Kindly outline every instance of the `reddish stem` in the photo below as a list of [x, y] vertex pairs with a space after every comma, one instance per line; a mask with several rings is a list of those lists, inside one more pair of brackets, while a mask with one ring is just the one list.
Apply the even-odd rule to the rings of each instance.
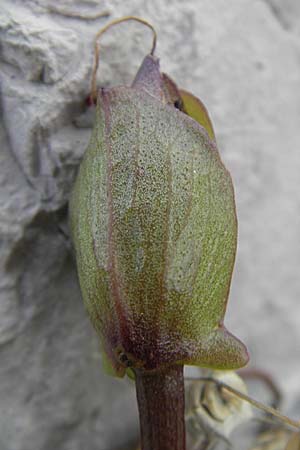
[[136, 380], [136, 389], [140, 420], [142, 450], [186, 450], [185, 437], [184, 408], [184, 389], [183, 366], [175, 365], [158, 371], [148, 372], [140, 370], [135, 370]]

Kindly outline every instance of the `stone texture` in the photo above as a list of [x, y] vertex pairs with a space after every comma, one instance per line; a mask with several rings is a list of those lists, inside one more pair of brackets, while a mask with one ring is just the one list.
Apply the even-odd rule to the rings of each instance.
[[279, 22], [283, 28], [287, 30], [287, 31], [291, 31], [299, 35], [300, 31], [299, 15], [300, 13], [300, 6], [299, 2], [292, 0], [265, 0], [269, 6], [272, 12]]
[[[0, 312], [0, 450], [67, 450], [109, 450], [126, 448], [137, 434], [137, 419], [133, 386], [128, 381], [111, 379], [102, 373], [97, 340], [83, 309], [71, 250], [67, 220], [67, 202], [78, 165], [89, 138], [91, 118], [85, 100], [89, 92], [93, 36], [108, 19], [84, 20], [49, 11], [54, 3], [41, 0], [2, 0], [0, 22], [1, 95], [0, 210], [1, 243]], [[157, 53], [161, 58], [162, 68], [182, 86], [202, 98], [211, 113], [221, 154], [234, 179], [239, 223], [239, 246], [227, 317], [228, 326], [249, 345], [253, 365], [265, 368], [272, 373], [286, 394], [292, 411], [300, 416], [299, 356], [300, 310], [298, 300], [300, 292], [299, 203], [300, 42], [299, 38], [300, 8], [297, 0], [226, 0], [182, 2], [178, 0], [122, 1], [55, 1], [57, 10], [88, 15], [109, 9], [111, 18], [132, 14], [147, 18], [156, 26], [159, 38]], [[150, 33], [142, 27], [131, 23], [114, 29], [104, 37], [98, 79], [103, 86], [130, 82], [141, 59], [150, 46]]]

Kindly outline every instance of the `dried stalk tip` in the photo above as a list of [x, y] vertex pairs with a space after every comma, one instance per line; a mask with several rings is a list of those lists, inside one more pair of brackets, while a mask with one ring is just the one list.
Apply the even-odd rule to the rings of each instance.
[[110, 22], [105, 26], [96, 34], [94, 44], [94, 63], [92, 72], [91, 89], [91, 97], [95, 103], [96, 102], [97, 96], [96, 76], [99, 64], [99, 50], [100, 52], [99, 44], [99, 38], [109, 29], [115, 25], [119, 24], [123, 22], [131, 21], [135, 21], [141, 23], [151, 29], [153, 36], [152, 47], [150, 53], [152, 56], [155, 51], [157, 39], [157, 34], [153, 26], [148, 22], [144, 19], [138, 17], [132, 16], [124, 16], [124, 17], [114, 20]]

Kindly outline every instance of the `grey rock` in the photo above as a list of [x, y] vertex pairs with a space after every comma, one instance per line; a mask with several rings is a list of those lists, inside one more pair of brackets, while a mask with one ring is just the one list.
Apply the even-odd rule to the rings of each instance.
[[[102, 370], [97, 338], [83, 310], [69, 236], [67, 204], [79, 163], [89, 140], [92, 111], [84, 102], [90, 91], [93, 37], [108, 19], [88, 20], [66, 16], [65, 10], [87, 15], [109, 9], [112, 18], [133, 14], [148, 18], [155, 26], [159, 35], [157, 52], [163, 69], [183, 87], [201, 98], [207, 106], [213, 120], [221, 155], [234, 178], [239, 222], [239, 246], [226, 321], [228, 325], [249, 347], [253, 365], [264, 368], [274, 374], [295, 413], [299, 396], [299, 297], [300, 291], [299, 206], [300, 202], [299, 185], [300, 44], [298, 36], [299, 8], [297, 0], [282, 2], [274, 0], [218, 0], [211, 2], [196, 0], [189, 2], [158, 0], [148, 3], [135, 0], [57, 2], [58, 13], [51, 12], [47, 1], [2, 0], [0, 16], [1, 47], [0, 52], [1, 76], [0, 231], [0, 450], [112, 450], [134, 448], [138, 425], [133, 385], [127, 380], [117, 380], [107, 377]], [[151, 46], [149, 31], [136, 24], [124, 24], [103, 37], [98, 82], [104, 86], [130, 82], [142, 58]]]
[[28, 9], [20, 5], [16, 8], [4, 8], [2, 18], [1, 16], [0, 33], [2, 39], [1, 54], [3, 61], [16, 67], [20, 72], [22, 77], [29, 81], [51, 84], [55, 83], [65, 77], [73, 63], [74, 55], [78, 50], [79, 44], [79, 37], [76, 33], [69, 29], [65, 29], [57, 25], [54, 20], [49, 20], [49, 16], [42, 17], [35, 14]]
[[299, 2], [292, 0], [284, 0], [286, 1], [278, 0], [265, 0], [266, 4], [269, 6], [271, 11], [275, 17], [279, 22], [283, 28], [290, 32], [293, 32], [299, 35], [300, 31], [299, 17], [300, 11], [300, 6]]

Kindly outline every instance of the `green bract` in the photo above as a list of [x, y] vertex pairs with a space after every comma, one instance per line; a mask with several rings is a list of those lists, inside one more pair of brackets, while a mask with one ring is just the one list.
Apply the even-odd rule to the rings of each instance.
[[236, 251], [237, 227], [233, 187], [230, 175], [221, 162], [215, 142], [201, 124], [208, 123], [213, 131], [205, 109], [194, 119], [187, 115], [189, 110], [184, 103], [190, 100], [186, 92], [183, 99], [183, 112], [174, 107], [174, 90], [160, 73], [157, 59], [147, 55], [132, 86], [99, 90], [95, 125], [89, 146], [82, 161], [70, 204], [71, 226], [83, 299], [94, 326], [100, 336], [104, 352], [115, 373], [122, 375], [128, 367], [152, 370], [171, 363], [192, 364], [214, 368], [231, 369], [243, 366], [248, 360], [245, 346], [224, 328], [223, 323]]

